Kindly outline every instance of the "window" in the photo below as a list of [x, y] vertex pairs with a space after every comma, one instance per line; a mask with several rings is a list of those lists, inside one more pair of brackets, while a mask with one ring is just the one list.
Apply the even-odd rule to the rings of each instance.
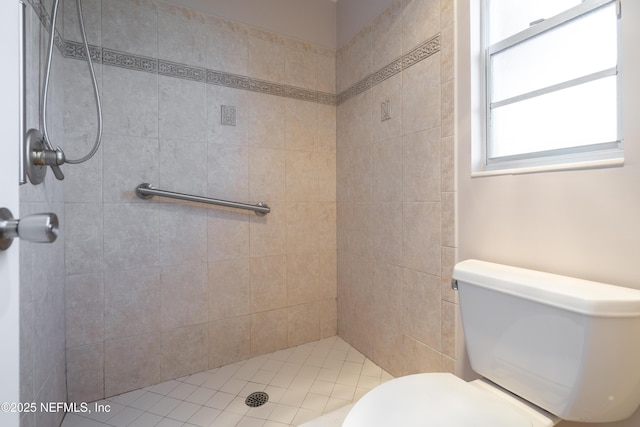
[[621, 135], [618, 56], [618, 20], [620, 12], [619, 0], [485, 0], [483, 25], [486, 79], [486, 104], [484, 169], [488, 171], [622, 159], [622, 139]]

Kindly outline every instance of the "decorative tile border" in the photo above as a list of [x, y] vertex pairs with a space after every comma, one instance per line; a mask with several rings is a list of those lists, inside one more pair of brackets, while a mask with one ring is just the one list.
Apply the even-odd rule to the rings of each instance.
[[203, 68], [192, 67], [182, 64], [170, 62], [168, 61], [158, 60], [158, 74], [166, 76], [174, 77], [206, 83], [207, 75], [207, 70]]
[[337, 96], [337, 106], [351, 98], [366, 91], [374, 86], [425, 59], [440, 51], [440, 34], [438, 34], [424, 42], [410, 52], [394, 61], [376, 72], [372, 73], [339, 94]]
[[[233, 88], [296, 99], [328, 105], [336, 105], [336, 95], [251, 78], [244, 76], [176, 63], [159, 59], [140, 56], [90, 45], [90, 53], [93, 60], [98, 63], [173, 77]], [[71, 41], [64, 41], [63, 54], [65, 58], [86, 60], [84, 44]]]
[[[369, 89], [383, 81], [440, 51], [440, 34], [437, 34], [408, 53], [379, 70], [369, 75], [337, 95], [255, 79], [249, 77], [167, 61], [160, 59], [141, 56], [91, 45], [89, 49], [92, 60], [98, 63], [167, 76], [238, 89], [273, 95], [332, 106], [339, 105], [351, 98]], [[65, 58], [86, 60], [86, 55], [84, 45], [78, 42], [66, 40], [56, 30], [55, 41], [56, 45]], [[49, 15], [39, 0], [28, 0], [39, 18], [43, 26], [48, 29], [50, 20]]]

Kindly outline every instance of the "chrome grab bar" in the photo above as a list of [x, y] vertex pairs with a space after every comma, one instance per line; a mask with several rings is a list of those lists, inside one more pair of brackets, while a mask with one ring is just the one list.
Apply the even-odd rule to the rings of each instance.
[[261, 202], [255, 205], [198, 196], [180, 193], [164, 190], [155, 189], [150, 183], [144, 183], [136, 187], [136, 193], [138, 197], [145, 199], [149, 199], [154, 196], [158, 196], [189, 201], [216, 205], [254, 211], [259, 216], [263, 216], [271, 211], [270, 207], [265, 203]]

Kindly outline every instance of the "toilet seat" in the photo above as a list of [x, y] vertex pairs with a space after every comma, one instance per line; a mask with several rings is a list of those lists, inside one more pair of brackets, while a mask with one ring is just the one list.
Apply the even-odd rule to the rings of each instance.
[[395, 425], [405, 427], [528, 427], [551, 426], [555, 424], [554, 420], [541, 421], [540, 412], [519, 408], [526, 405], [513, 398], [506, 399], [483, 382], [481, 386], [464, 381], [452, 374], [444, 373], [432, 373], [403, 376], [389, 381], [371, 390], [356, 403], [343, 423], [343, 427], [387, 427]]

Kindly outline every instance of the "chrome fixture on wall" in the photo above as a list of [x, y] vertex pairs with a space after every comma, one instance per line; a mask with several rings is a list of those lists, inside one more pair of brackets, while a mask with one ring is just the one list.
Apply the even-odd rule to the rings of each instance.
[[215, 205], [246, 210], [252, 210], [259, 216], [263, 216], [270, 212], [271, 208], [264, 202], [260, 202], [256, 205], [216, 199], [168, 191], [166, 190], [155, 189], [150, 183], [143, 183], [136, 187], [136, 192], [137, 196], [143, 199], [149, 199], [154, 196], [158, 196], [176, 199]]
[[59, 227], [58, 217], [53, 213], [46, 213], [31, 215], [27, 216], [20, 220], [14, 219], [11, 211], [5, 208], [0, 208], [0, 251], [4, 251], [10, 247], [14, 238], [20, 238], [31, 242], [40, 243], [53, 243], [57, 238]]
[[47, 166], [51, 167], [55, 176], [59, 180], [64, 180], [64, 175], [60, 167], [63, 163], [78, 164], [88, 161], [97, 151], [101, 143], [103, 127], [101, 104], [96, 78], [85, 31], [81, 0], [76, 0], [78, 19], [86, 54], [95, 98], [98, 122], [96, 139], [92, 149], [86, 155], [79, 159], [70, 159], [66, 157], [61, 147], [54, 148], [49, 135], [47, 125], [47, 101], [52, 59], [59, 0], [54, 0], [52, 8], [47, 58], [40, 107], [40, 129], [30, 129], [27, 133], [26, 128], [26, 48], [24, 3], [20, 0], [21, 42], [21, 101], [20, 114], [22, 146], [21, 155], [20, 184], [27, 183], [27, 176], [33, 185], [41, 184], [46, 176]]

